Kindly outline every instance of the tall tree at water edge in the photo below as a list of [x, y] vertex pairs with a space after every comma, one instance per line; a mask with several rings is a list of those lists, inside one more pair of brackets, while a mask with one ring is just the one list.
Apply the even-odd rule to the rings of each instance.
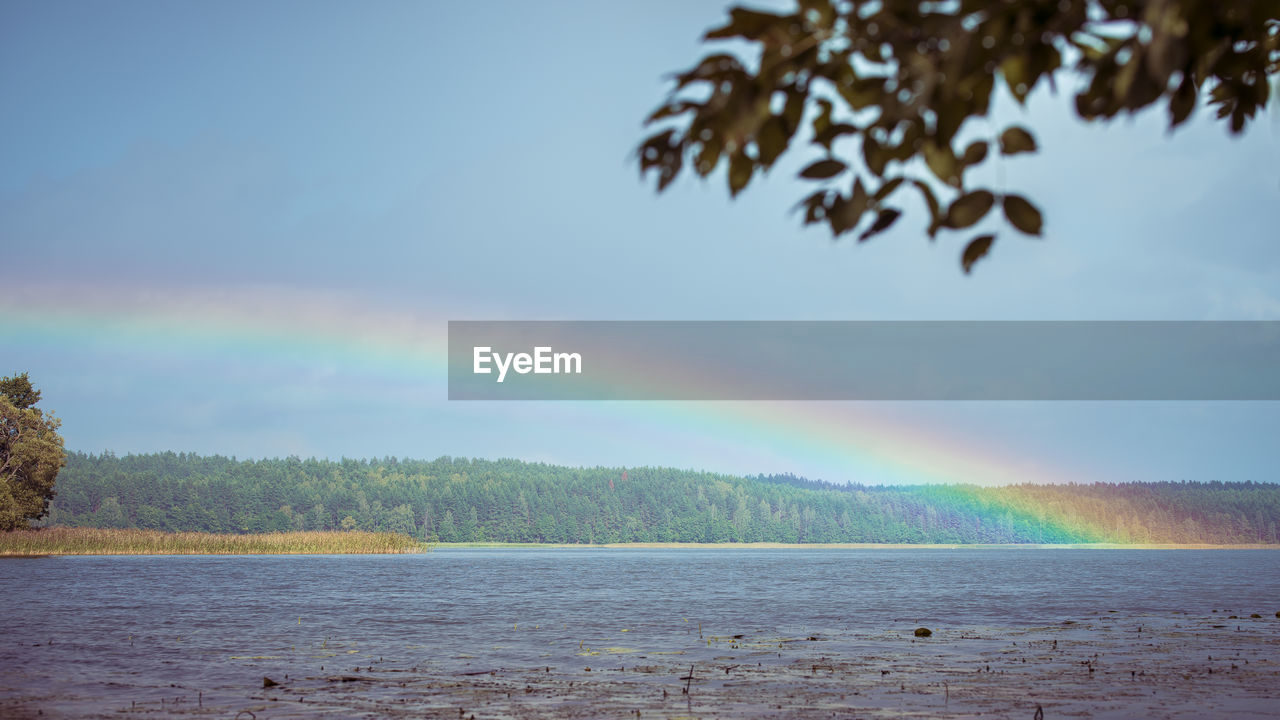
[[25, 528], [30, 520], [44, 516], [54, 495], [54, 480], [66, 461], [63, 438], [57, 433], [61, 421], [35, 406], [41, 395], [32, 385], [26, 372], [9, 377], [0, 378], [0, 531]]

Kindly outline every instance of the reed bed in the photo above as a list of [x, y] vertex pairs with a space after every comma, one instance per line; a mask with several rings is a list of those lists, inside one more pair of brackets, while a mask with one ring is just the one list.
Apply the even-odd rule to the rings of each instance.
[[348, 532], [316, 532], [312, 531], [254, 534], [220, 534], [196, 532], [165, 532], [148, 530], [51, 527], [39, 529], [0, 532], [0, 556], [33, 555], [102, 555], [263, 554], [394, 554], [426, 552], [431, 546], [401, 533]]

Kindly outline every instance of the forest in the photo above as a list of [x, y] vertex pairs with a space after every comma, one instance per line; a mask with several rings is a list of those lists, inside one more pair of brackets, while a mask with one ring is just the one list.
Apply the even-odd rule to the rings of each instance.
[[834, 484], [787, 475], [745, 477], [659, 467], [577, 468], [507, 459], [487, 460], [444, 457], [429, 461], [388, 458], [377, 460], [270, 459], [250, 460], [170, 452], [124, 456], [72, 452], [56, 480], [56, 496], [42, 525], [229, 533], [338, 530], [405, 533], [420, 539], [447, 542], [594, 543], [648, 542], [909, 543], [1278, 543], [1280, 485], [1265, 483], [1182, 482], [983, 486], [967, 485], [876, 486]]

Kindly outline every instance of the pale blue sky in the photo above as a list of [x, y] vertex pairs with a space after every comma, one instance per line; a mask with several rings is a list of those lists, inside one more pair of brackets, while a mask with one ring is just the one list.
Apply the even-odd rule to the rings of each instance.
[[[18, 329], [17, 314], [71, 288], [92, 299], [96, 288], [235, 293], [334, 298], [362, 309], [448, 319], [1280, 319], [1280, 258], [1275, 221], [1280, 192], [1280, 132], [1272, 109], [1243, 138], [1232, 138], [1204, 112], [1171, 137], [1159, 112], [1098, 126], [1069, 118], [1070, 96], [1039, 93], [1025, 112], [1002, 97], [990, 129], [1021, 121], [1036, 127], [1042, 152], [1006, 163], [1005, 178], [1041, 204], [1047, 217], [1044, 240], [1025, 241], [1007, 232], [971, 277], [957, 268], [963, 236], [926, 240], [919, 211], [863, 247], [802, 228], [788, 211], [801, 194], [793, 158], [731, 203], [721, 181], [682, 181], [660, 198], [639, 180], [630, 153], [644, 133], [639, 121], [664, 97], [664, 76], [696, 60], [701, 32], [725, 17], [725, 2], [541, 3], [350, 2], [2, 2], [0, 9], [0, 286], [0, 373], [29, 370], [63, 420], [69, 448], [120, 452], [170, 449], [242, 455], [507, 456], [581, 464], [668, 464], [737, 472], [790, 471], [837, 480], [919, 480], [890, 460], [859, 460], [871, 439], [850, 436], [847, 457], [771, 436], [789, 429], [762, 423], [744, 432], [698, 409], [549, 404], [465, 405], [444, 401], [441, 376], [381, 376], [325, 358], [288, 358], [236, 348], [146, 350], [90, 334], [37, 343]], [[1273, 403], [918, 404], [873, 407], [896, 423], [1088, 478], [1275, 480], [1278, 409]], [[333, 417], [351, 420], [342, 434], [333, 434]]]

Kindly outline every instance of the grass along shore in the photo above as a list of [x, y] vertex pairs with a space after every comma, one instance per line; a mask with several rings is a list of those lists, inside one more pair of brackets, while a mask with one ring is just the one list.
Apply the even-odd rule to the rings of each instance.
[[1280, 545], [1216, 545], [1084, 544], [1062, 545], [868, 544], [703, 543], [653, 543], [575, 544], [480, 542], [457, 543], [423, 542], [404, 534], [392, 533], [317, 531], [251, 534], [221, 534], [197, 532], [164, 532], [147, 530], [51, 527], [39, 529], [0, 532], [0, 557], [56, 555], [236, 555], [259, 554], [398, 554], [426, 552], [434, 548], [546, 549], [750, 549], [1051, 549], [1280, 549]]
[[258, 554], [395, 554], [427, 552], [432, 546], [404, 534], [363, 532], [297, 532], [250, 534], [220, 534], [196, 532], [167, 532], [144, 530], [51, 527], [31, 530], [18, 530], [0, 533], [0, 556], [79, 555], [235, 555]]

